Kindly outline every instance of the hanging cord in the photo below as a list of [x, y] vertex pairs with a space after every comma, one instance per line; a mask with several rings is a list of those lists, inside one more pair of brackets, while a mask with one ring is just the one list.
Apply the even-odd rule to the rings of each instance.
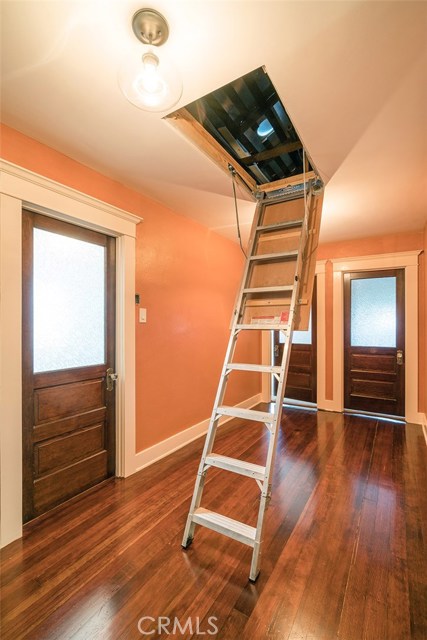
[[235, 209], [236, 220], [237, 232], [239, 242], [241, 250], [247, 260], [247, 255], [243, 247], [242, 242], [240, 228], [239, 215], [238, 210], [236, 190], [235, 183], [235, 169], [230, 165], [228, 166], [231, 176], [233, 189], [233, 193]]
[[307, 215], [308, 208], [307, 197], [307, 193], [306, 172], [306, 164], [305, 149], [303, 146], [303, 174], [304, 194], [304, 204], [305, 214]]

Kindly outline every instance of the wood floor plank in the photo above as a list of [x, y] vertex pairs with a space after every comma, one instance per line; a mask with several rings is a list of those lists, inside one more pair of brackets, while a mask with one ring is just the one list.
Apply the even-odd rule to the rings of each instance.
[[[271, 503], [267, 512], [261, 574], [255, 584], [248, 582], [251, 548], [198, 526], [193, 544], [184, 552], [181, 540], [203, 441], [197, 441], [127, 479], [111, 481], [25, 527], [25, 537], [2, 550], [2, 639], [7, 640], [134, 640], [144, 637], [140, 630], [153, 631], [147, 638], [177, 637], [181, 638], [214, 637], [223, 639], [344, 640], [424, 640], [427, 636], [427, 577], [426, 573], [427, 497], [427, 450], [420, 427], [338, 414], [286, 409], [280, 432]], [[254, 524], [260, 492], [254, 480], [212, 468], [208, 473], [203, 503], [206, 507]], [[236, 420], [220, 429], [215, 451], [262, 465], [268, 444], [268, 432], [260, 425]], [[159, 619], [169, 621], [168, 633], [158, 627]], [[218, 631], [208, 635], [214, 624]]]

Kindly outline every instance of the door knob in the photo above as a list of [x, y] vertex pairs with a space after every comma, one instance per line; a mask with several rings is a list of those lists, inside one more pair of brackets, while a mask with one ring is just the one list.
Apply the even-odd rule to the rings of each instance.
[[118, 378], [118, 374], [113, 372], [113, 368], [108, 368], [106, 374], [106, 385], [107, 391], [112, 391], [114, 387], [114, 383]]
[[403, 351], [401, 350], [397, 350], [396, 359], [397, 365], [403, 365]]

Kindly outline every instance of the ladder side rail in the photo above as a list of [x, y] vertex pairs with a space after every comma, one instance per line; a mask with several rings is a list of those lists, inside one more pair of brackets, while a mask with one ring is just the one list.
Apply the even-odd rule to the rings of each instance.
[[[270, 440], [277, 438], [278, 426], [280, 423], [283, 407], [283, 400], [285, 392], [287, 378], [291, 351], [293, 330], [295, 315], [295, 309], [299, 296], [299, 294], [304, 255], [308, 238], [308, 224], [310, 215], [311, 199], [311, 189], [308, 197], [307, 208], [304, 215], [304, 221], [300, 239], [298, 256], [295, 271], [295, 285], [292, 293], [288, 323], [285, 333], [285, 342], [282, 357], [281, 368], [281, 372], [279, 376], [276, 398], [276, 404], [274, 412], [274, 419], [272, 433]], [[269, 476], [266, 480], [271, 486], [271, 478], [273, 470], [276, 448], [275, 441], [269, 444], [266, 466]]]
[[234, 332], [230, 336], [228, 345], [217, 391], [205, 441], [197, 473], [191, 502], [183, 537], [182, 546], [187, 547], [190, 543], [193, 537], [196, 524], [193, 520], [194, 511], [200, 506], [207, 472], [206, 458], [212, 451], [219, 421], [221, 416], [217, 414], [218, 405], [222, 403], [225, 392], [227, 383], [228, 373], [226, 366], [228, 361], [232, 358], [237, 342], [238, 332]]
[[276, 397], [275, 416], [276, 421], [280, 421], [282, 411], [290, 354], [290, 349], [292, 340], [296, 309], [298, 303], [303, 265], [308, 238], [308, 226], [311, 213], [312, 200], [311, 181], [309, 184], [309, 190], [305, 207], [303, 227], [302, 227], [296, 264], [295, 271], [294, 287], [292, 292], [288, 322], [287, 328], [285, 332], [285, 344], [283, 352], [281, 365], [282, 373], [279, 380]]
[[243, 276], [242, 277], [238, 295], [232, 317], [230, 337], [224, 360], [217, 392], [213, 406], [213, 410], [200, 466], [204, 465], [204, 458], [211, 453], [216, 430], [211, 428], [218, 422], [217, 409], [222, 403], [225, 393], [228, 377], [231, 371], [228, 368], [228, 364], [232, 362], [237, 340], [240, 330], [236, 329], [236, 326], [242, 301], [243, 291], [248, 273], [253, 247], [255, 242], [258, 223], [262, 215], [264, 207], [262, 199], [257, 205], [251, 230], [248, 246], [249, 247]]
[[244, 270], [234, 308], [231, 323], [231, 331], [235, 331], [235, 326], [238, 322], [240, 312], [242, 307], [243, 293], [252, 265], [250, 259], [253, 254], [253, 251], [257, 235], [257, 229], [265, 207], [265, 199], [260, 199], [257, 205], [252, 225], [248, 243], [247, 254]]
[[274, 418], [270, 435], [265, 471], [260, 500], [250, 573], [250, 580], [254, 581], [258, 578], [261, 557], [263, 530], [265, 515], [271, 494], [272, 477], [277, 447], [277, 439], [283, 406], [283, 402], [289, 365], [293, 330], [295, 308], [298, 298], [304, 253], [308, 237], [308, 222], [310, 215], [311, 197], [304, 214], [304, 221], [300, 239], [299, 249], [295, 272], [295, 278], [287, 329], [285, 333], [285, 343], [282, 357], [281, 372], [279, 377]]

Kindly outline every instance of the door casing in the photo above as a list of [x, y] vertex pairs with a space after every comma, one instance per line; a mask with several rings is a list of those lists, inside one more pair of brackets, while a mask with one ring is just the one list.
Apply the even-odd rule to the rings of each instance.
[[390, 254], [369, 255], [335, 259], [331, 260], [333, 269], [333, 337], [332, 341], [333, 359], [333, 387], [331, 400], [318, 407], [333, 411], [342, 412], [344, 408], [344, 298], [343, 276], [344, 272], [353, 271], [369, 271], [399, 268], [405, 269], [405, 379], [405, 418], [407, 422], [422, 424], [422, 414], [418, 412], [418, 261], [421, 250], [398, 252]]
[[136, 470], [135, 449], [135, 334], [134, 330], [135, 252], [136, 225], [142, 222], [141, 218], [62, 184], [4, 160], [0, 160], [1, 179], [0, 208], [0, 275], [2, 290], [0, 301], [1, 324], [0, 361], [2, 420], [0, 425], [1, 485], [1, 545], [4, 546], [22, 536], [22, 373], [21, 354], [22, 332], [21, 312], [22, 300], [22, 257], [22, 207], [44, 214], [116, 236], [117, 246], [117, 325], [116, 364], [119, 375], [116, 392], [117, 406], [117, 418], [116, 475], [129, 476]]

